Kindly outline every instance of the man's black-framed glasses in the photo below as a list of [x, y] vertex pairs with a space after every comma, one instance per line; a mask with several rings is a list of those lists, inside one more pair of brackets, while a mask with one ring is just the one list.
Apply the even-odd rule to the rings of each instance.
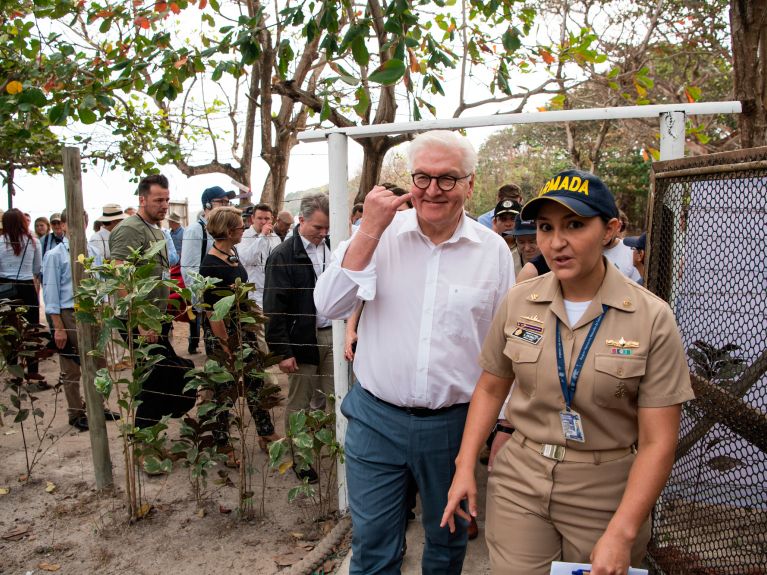
[[432, 180], [436, 180], [440, 190], [445, 191], [449, 191], [453, 189], [459, 180], [463, 180], [470, 177], [473, 174], [469, 174], [463, 177], [456, 177], [448, 175], [435, 176], [431, 176], [424, 173], [415, 173], [411, 175], [414, 185], [421, 190], [425, 190], [429, 188]]

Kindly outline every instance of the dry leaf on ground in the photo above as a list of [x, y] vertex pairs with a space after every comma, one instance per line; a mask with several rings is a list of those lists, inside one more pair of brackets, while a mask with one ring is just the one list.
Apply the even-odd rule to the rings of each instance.
[[48, 493], [53, 493], [56, 489], [57, 487], [53, 482], [47, 481], [45, 491]]
[[28, 534], [29, 530], [29, 526], [22, 525], [12, 529], [1, 536], [4, 540], [17, 541], [21, 539], [24, 535]]
[[10, 490], [10, 488], [6, 487], [0, 487], [0, 496], [9, 494]]
[[151, 512], [152, 507], [149, 503], [145, 503], [140, 506], [140, 507], [137, 512], [137, 517], [142, 518], [149, 514], [150, 510]]
[[304, 557], [294, 552], [289, 553], [274, 557], [275, 561], [279, 567], [286, 567], [291, 566], [301, 560]]
[[45, 571], [54, 572], [60, 570], [61, 566], [60, 564], [49, 563], [45, 562], [42, 562], [38, 564], [38, 568], [39, 568]]

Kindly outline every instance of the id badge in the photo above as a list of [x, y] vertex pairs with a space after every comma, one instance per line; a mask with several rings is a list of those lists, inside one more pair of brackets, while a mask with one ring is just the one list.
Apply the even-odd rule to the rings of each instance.
[[572, 410], [559, 412], [564, 436], [566, 440], [575, 441], [583, 443], [585, 442], [585, 438], [583, 430], [581, 416], [576, 412]]
[[161, 279], [166, 281], [171, 279], [170, 271], [165, 269], [163, 269]]

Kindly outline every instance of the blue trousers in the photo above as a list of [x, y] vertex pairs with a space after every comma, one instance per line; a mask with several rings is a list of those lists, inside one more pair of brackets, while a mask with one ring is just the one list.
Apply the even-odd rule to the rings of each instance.
[[448, 527], [440, 528], [439, 523], [447, 501], [447, 495], [455, 470], [455, 459], [459, 450], [469, 404], [439, 414], [420, 417], [412, 415], [378, 400], [359, 385], [355, 385], [343, 401], [341, 411], [348, 420], [345, 448], [347, 481], [353, 526], [351, 574], [399, 574], [402, 565], [401, 549], [405, 534], [407, 506], [407, 485], [411, 477], [415, 480], [421, 497], [425, 543], [422, 562], [422, 573], [430, 575], [449, 575], [461, 573], [467, 542], [466, 526], [460, 520], [456, 522], [456, 533], [450, 534]]

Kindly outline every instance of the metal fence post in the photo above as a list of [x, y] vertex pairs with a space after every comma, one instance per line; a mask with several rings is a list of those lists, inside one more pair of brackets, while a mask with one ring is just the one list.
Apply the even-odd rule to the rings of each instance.
[[[112, 468], [102, 398], [93, 384], [97, 368], [95, 358], [87, 353], [95, 348], [97, 338], [95, 326], [77, 322], [77, 336], [83, 384], [85, 395], [90, 441], [97, 489], [104, 489], [113, 486]], [[77, 261], [79, 254], [87, 254], [86, 229], [82, 192], [82, 183], [79, 147], [64, 147], [63, 152], [63, 171], [65, 188], [70, 259], [73, 287], [75, 293], [84, 276], [83, 266]]]
[[[328, 135], [329, 163], [330, 223], [330, 236], [333, 249], [349, 237], [348, 172], [348, 137], [340, 132]], [[337, 440], [343, 445], [347, 426], [347, 422], [340, 410], [341, 402], [347, 393], [349, 386], [349, 366], [344, 356], [345, 324], [343, 320], [332, 321], [333, 327], [334, 389], [335, 393], [336, 431]], [[338, 508], [344, 514], [348, 508], [348, 498], [345, 469], [345, 465], [339, 462], [337, 470], [338, 482]]]

